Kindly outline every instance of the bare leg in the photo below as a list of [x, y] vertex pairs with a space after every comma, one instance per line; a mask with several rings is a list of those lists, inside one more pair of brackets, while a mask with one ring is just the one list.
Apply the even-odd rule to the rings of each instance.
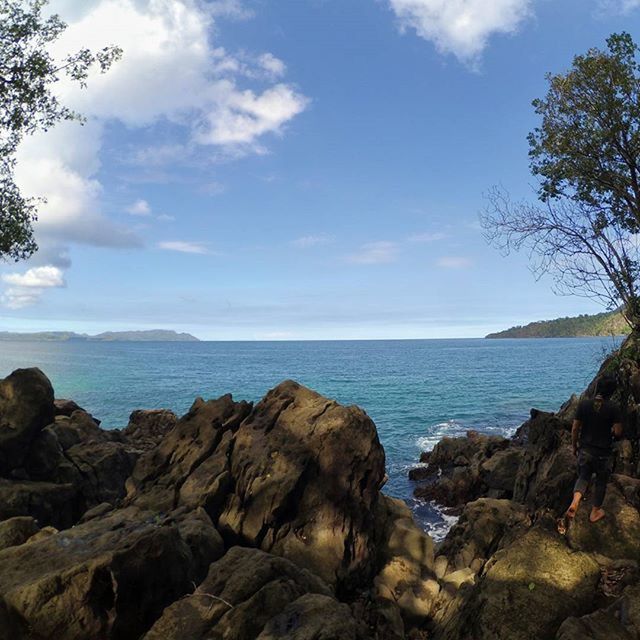
[[574, 493], [573, 499], [566, 513], [567, 517], [574, 518], [581, 502], [583, 495], [579, 490]]

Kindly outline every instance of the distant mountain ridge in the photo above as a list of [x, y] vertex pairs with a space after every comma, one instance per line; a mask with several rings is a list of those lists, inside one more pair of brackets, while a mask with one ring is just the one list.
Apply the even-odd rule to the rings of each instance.
[[81, 334], [73, 332], [59, 331], [54, 331], [27, 333], [0, 332], [0, 341], [33, 341], [56, 342], [76, 341], [93, 342], [111, 342], [116, 341], [139, 342], [161, 341], [166, 342], [195, 342], [200, 340], [189, 333], [180, 333], [170, 330], [145, 330], [139, 331], [104, 332], [96, 335]]
[[509, 338], [543, 338], [566, 337], [582, 337], [616, 335], [626, 335], [630, 334], [630, 329], [619, 311], [614, 311], [591, 315], [585, 314], [573, 317], [567, 317], [551, 320], [533, 322], [523, 326], [517, 326], [498, 332], [489, 334], [485, 337], [490, 339]]

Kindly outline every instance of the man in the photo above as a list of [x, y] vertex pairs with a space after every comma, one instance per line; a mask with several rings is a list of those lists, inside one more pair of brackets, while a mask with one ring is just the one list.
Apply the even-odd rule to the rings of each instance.
[[566, 518], [573, 518], [587, 489], [593, 474], [595, 474], [595, 483], [594, 500], [589, 519], [593, 524], [605, 517], [605, 512], [602, 508], [608, 480], [612, 470], [612, 451], [613, 437], [620, 438], [623, 434], [619, 407], [610, 400], [616, 388], [615, 378], [604, 376], [597, 381], [595, 398], [580, 400], [572, 427], [572, 444], [574, 455], [577, 455], [578, 477], [574, 487], [573, 499], [566, 513]]

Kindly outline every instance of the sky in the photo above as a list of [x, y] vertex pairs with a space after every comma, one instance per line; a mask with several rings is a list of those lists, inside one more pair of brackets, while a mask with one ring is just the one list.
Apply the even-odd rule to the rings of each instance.
[[17, 181], [25, 194], [44, 198], [35, 232], [41, 250], [27, 262], [0, 264], [0, 331], [72, 330], [90, 333], [112, 330], [164, 328], [185, 331], [208, 340], [365, 339], [478, 337], [519, 323], [603, 310], [591, 300], [554, 295], [550, 278], [533, 279], [527, 254], [504, 256], [485, 241], [479, 221], [489, 189], [500, 184], [516, 198], [535, 199], [535, 182], [529, 171], [527, 135], [538, 123], [530, 101], [546, 93], [545, 73], [566, 71], [574, 55], [605, 45], [607, 35], [624, 30], [640, 41], [640, 0], [93, 0], [51, 0], [49, 7], [69, 24], [51, 52], [58, 57], [85, 47], [121, 46], [124, 56], [106, 75], [92, 74], [85, 90], [63, 79], [54, 89], [63, 102], [87, 116], [85, 125], [67, 122], [24, 140], [18, 152]]

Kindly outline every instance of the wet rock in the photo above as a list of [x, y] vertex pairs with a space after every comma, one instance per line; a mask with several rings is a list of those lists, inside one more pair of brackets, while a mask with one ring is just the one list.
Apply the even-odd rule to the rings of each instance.
[[195, 553], [181, 532], [179, 523], [172, 519], [160, 519], [155, 513], [129, 508], [21, 546], [11, 547], [0, 552], [0, 611], [5, 611], [6, 623], [0, 633], [2, 640], [22, 638], [55, 638], [59, 640], [94, 640], [98, 638], [136, 639], [149, 628], [167, 606], [192, 589], [191, 583], [204, 573], [210, 562], [216, 560], [220, 552], [219, 537], [209, 522], [210, 542], [208, 558], [201, 557], [203, 545], [200, 541]]
[[10, 547], [20, 545], [24, 543], [32, 536], [38, 532], [39, 528], [34, 518], [26, 516], [16, 517], [0, 522], [0, 550]]
[[[285, 631], [299, 631], [300, 627], [312, 625], [319, 614], [317, 610], [311, 615], [298, 605], [292, 608], [304, 615], [282, 618], [287, 606], [292, 605], [305, 594], [318, 594], [326, 598], [325, 605], [335, 613], [335, 601], [328, 586], [316, 576], [285, 559], [254, 549], [233, 547], [219, 560], [211, 565], [206, 578], [191, 595], [170, 605], [145, 636], [143, 640], [204, 640], [210, 638], [222, 638], [237, 640], [257, 637], [264, 631], [278, 634], [284, 621]], [[348, 608], [339, 607], [346, 617], [345, 623], [350, 623]]]
[[21, 467], [30, 445], [39, 432], [54, 420], [54, 398], [53, 389], [49, 380], [38, 368], [31, 369], [18, 369], [0, 382], [0, 475], [7, 476], [11, 470]]

